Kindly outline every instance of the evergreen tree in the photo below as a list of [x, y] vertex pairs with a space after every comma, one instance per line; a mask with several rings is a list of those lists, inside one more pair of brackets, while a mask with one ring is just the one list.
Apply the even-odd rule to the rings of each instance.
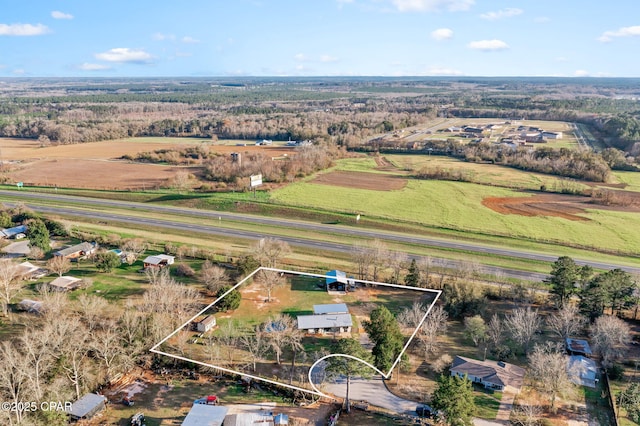
[[[327, 364], [326, 371], [330, 373], [340, 374], [346, 377], [346, 387], [345, 408], [346, 412], [350, 412], [350, 405], [349, 394], [351, 378], [355, 376], [362, 376], [366, 377], [370, 375], [372, 371], [368, 366], [361, 362], [350, 358], [337, 356], [327, 359]], [[344, 354], [353, 356], [367, 362], [371, 362], [371, 355], [356, 339], [350, 338], [345, 338], [337, 341], [333, 348], [332, 353], [337, 354]]]
[[408, 269], [408, 272], [406, 276], [404, 281], [406, 286], [417, 287], [419, 280], [419, 270], [416, 263], [416, 259], [412, 259], [412, 260]]
[[438, 380], [437, 387], [432, 396], [431, 403], [432, 408], [438, 412], [438, 416], [448, 425], [455, 426], [472, 426], [474, 422], [472, 418], [475, 412], [475, 402], [471, 382], [466, 376], [463, 378], [457, 376], [441, 375]]
[[46, 253], [50, 250], [50, 245], [49, 232], [46, 227], [43, 221], [39, 219], [34, 219], [27, 224], [27, 230], [26, 235], [29, 240], [31, 247], [38, 247]]
[[550, 293], [555, 297], [558, 307], [561, 308], [569, 301], [571, 297], [577, 290], [576, 286], [580, 277], [581, 268], [576, 264], [574, 260], [567, 256], [561, 256], [552, 265], [551, 276], [547, 282], [551, 285]]
[[628, 417], [636, 423], [640, 423], [640, 383], [635, 382], [631, 384], [623, 391], [617, 396], [617, 401], [620, 406], [624, 408], [627, 412]]
[[580, 306], [581, 311], [592, 319], [602, 315], [608, 306], [611, 310], [611, 315], [616, 311], [621, 312], [623, 308], [630, 306], [635, 286], [631, 275], [620, 269], [615, 269], [600, 274], [593, 278], [583, 290], [580, 295], [581, 299]]
[[[237, 309], [239, 307], [242, 297], [240, 292], [237, 289], [232, 291], [216, 304], [215, 307], [220, 311], [228, 311]], [[216, 294], [216, 298], [220, 297], [233, 287], [227, 285], [220, 288]]]
[[404, 344], [404, 337], [401, 332], [400, 327], [398, 322], [391, 312], [384, 306], [380, 306], [371, 312], [369, 321], [364, 321], [363, 325], [370, 338], [374, 343], [373, 351], [374, 365], [383, 372], [389, 371], [395, 360], [401, 352]]

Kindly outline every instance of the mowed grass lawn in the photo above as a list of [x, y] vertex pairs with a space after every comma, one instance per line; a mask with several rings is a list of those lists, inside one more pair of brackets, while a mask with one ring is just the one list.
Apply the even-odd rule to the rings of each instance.
[[500, 235], [534, 240], [542, 242], [565, 242], [586, 247], [597, 247], [615, 251], [640, 252], [640, 214], [599, 210], [591, 210], [582, 215], [590, 221], [575, 221], [554, 217], [528, 217], [498, 213], [482, 205], [482, 200], [487, 197], [523, 197], [527, 194], [508, 189], [462, 182], [409, 180], [405, 188], [394, 191], [379, 191], [315, 184], [310, 181], [294, 183], [271, 193], [272, 201], [283, 204], [398, 220], [439, 228], [459, 230], [490, 235]]

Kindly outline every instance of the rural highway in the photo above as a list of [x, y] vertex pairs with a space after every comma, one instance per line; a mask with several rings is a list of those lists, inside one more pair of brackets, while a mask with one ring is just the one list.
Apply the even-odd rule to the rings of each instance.
[[[79, 216], [106, 221], [116, 221], [181, 230], [187, 229], [206, 234], [230, 236], [249, 239], [258, 239], [271, 236], [274, 234], [224, 228], [216, 224], [222, 221], [236, 221], [271, 226], [345, 235], [361, 238], [372, 239], [376, 238], [393, 242], [459, 250], [546, 262], [555, 262], [556, 256], [520, 250], [481, 245], [469, 242], [456, 241], [345, 226], [314, 223], [287, 219], [262, 217], [235, 213], [199, 210], [195, 209], [83, 197], [68, 196], [56, 194], [21, 192], [0, 190], [0, 200], [11, 202], [17, 197], [35, 211], [54, 214]], [[95, 208], [106, 207], [199, 217], [208, 220], [200, 224], [186, 224], [173, 221], [125, 215], [105, 211], [101, 212], [83, 210], [79, 205], [85, 208]], [[349, 245], [301, 238], [277, 236], [292, 245], [321, 250], [348, 252], [353, 248]], [[500, 271], [513, 278], [533, 280], [542, 280], [547, 275], [486, 266], [482, 267], [489, 273]], [[593, 268], [606, 269], [620, 268], [632, 273], [640, 273], [640, 267], [632, 267], [603, 262], [588, 261], [575, 259], [578, 264], [590, 264]], [[67, 207], [58, 207], [38, 205], [37, 201], [54, 202]], [[455, 267], [459, 262], [446, 260], [444, 266]], [[35, 203], [27, 203], [31, 199]]]

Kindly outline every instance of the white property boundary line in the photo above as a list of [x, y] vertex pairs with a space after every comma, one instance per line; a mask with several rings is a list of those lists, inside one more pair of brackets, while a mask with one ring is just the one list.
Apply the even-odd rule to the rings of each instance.
[[328, 358], [341, 356], [353, 359], [359, 361], [373, 369], [387, 379], [391, 376], [393, 370], [400, 361], [402, 357], [420, 328], [423, 324], [442, 292], [441, 290], [427, 289], [380, 282], [354, 279], [353, 282], [409, 290], [419, 291], [425, 293], [435, 293], [436, 297], [428, 308], [426, 313], [406, 343], [395, 361], [387, 373], [381, 371], [371, 364], [359, 358], [346, 354], [331, 354], [323, 357], [316, 361], [309, 369], [308, 377], [312, 390], [280, 382], [234, 370], [229, 369], [158, 350], [161, 345], [180, 331], [233, 291], [250, 279], [257, 273], [262, 270], [266, 270], [280, 273], [321, 278], [336, 278], [328, 275], [301, 272], [274, 268], [260, 267], [254, 271], [213, 302], [204, 308], [151, 348], [150, 352], [180, 360], [194, 363], [203, 366], [242, 376], [295, 390], [297, 390], [323, 397], [334, 399], [334, 397], [325, 394], [318, 389], [311, 379], [311, 374], [315, 366], [322, 361]]

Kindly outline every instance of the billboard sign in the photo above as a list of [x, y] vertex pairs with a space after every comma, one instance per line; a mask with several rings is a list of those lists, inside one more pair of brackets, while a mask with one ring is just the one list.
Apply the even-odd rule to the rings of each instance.
[[258, 187], [256, 186], [262, 185], [262, 175], [260, 174], [256, 174], [258, 175], [251, 175], [250, 178], [250, 186], [253, 188]]

